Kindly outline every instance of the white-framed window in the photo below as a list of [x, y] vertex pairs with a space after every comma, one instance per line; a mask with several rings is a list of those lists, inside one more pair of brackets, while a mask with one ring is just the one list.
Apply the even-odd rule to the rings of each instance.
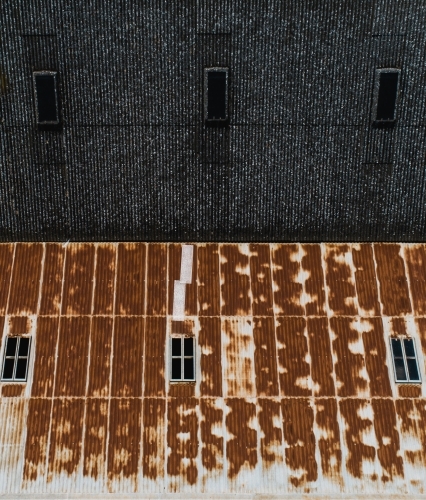
[[1, 381], [8, 382], [18, 381], [23, 382], [27, 380], [31, 341], [31, 337], [27, 336], [7, 336], [4, 351]]
[[414, 339], [410, 338], [391, 338], [390, 340], [394, 369], [395, 381], [399, 383], [421, 383], [420, 372], [417, 359], [416, 350]]
[[170, 351], [171, 355], [170, 372], [170, 380], [174, 382], [183, 381], [195, 381], [195, 337], [179, 336], [173, 336], [170, 340]]

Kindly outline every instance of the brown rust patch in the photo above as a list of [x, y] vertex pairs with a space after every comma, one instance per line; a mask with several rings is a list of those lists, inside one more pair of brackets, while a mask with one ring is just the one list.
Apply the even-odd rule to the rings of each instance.
[[279, 394], [278, 386], [277, 365], [277, 355], [275, 337], [275, 331], [274, 318], [270, 317], [255, 317], [253, 320], [254, 324], [253, 329], [253, 333], [255, 348], [254, 358], [255, 366], [255, 375], [257, 394], [259, 396], [273, 396]]
[[145, 244], [139, 243], [120, 243], [118, 247], [117, 282], [115, 314], [120, 315], [144, 315], [145, 282], [145, 272], [146, 250]]
[[86, 406], [85, 430], [84, 445], [83, 476], [89, 476], [95, 479], [103, 478], [105, 473], [106, 451], [107, 426], [108, 410], [108, 399], [86, 399]]
[[193, 259], [192, 280], [192, 284], [186, 284], [185, 312], [185, 314], [190, 316], [194, 316], [198, 314], [198, 305], [197, 290], [198, 286], [197, 281], [197, 272], [198, 264], [197, 249], [198, 249], [197, 245], [193, 245]]
[[[419, 464], [422, 468], [426, 462], [426, 432], [424, 424], [426, 419], [425, 400], [403, 399], [397, 399], [395, 402], [399, 422], [401, 437], [406, 438], [413, 442], [414, 449], [405, 449], [404, 453], [404, 457], [407, 462], [413, 464]], [[418, 441], [419, 447], [415, 441]]]
[[405, 320], [404, 318], [392, 318], [390, 324], [391, 324], [392, 336], [406, 336], [407, 334], [407, 329], [406, 325]]
[[194, 397], [195, 395], [195, 383], [171, 383], [169, 387], [169, 397]]
[[55, 396], [84, 396], [85, 394], [89, 344], [90, 330], [90, 318], [86, 317], [61, 317], [60, 322], [60, 330], [58, 346], [58, 356], [56, 373]]
[[332, 317], [330, 320], [330, 326], [336, 336], [332, 343], [334, 352], [337, 358], [335, 366], [335, 372], [338, 383], [337, 392], [340, 397], [357, 396], [359, 392], [367, 390], [367, 381], [359, 375], [365, 367], [364, 355], [358, 352], [352, 352], [350, 344], [355, 344], [361, 342], [360, 333], [352, 327], [353, 318], [343, 317]]
[[144, 396], [156, 396], [158, 397], [165, 396], [165, 359], [164, 359], [166, 336], [166, 317], [147, 317], [145, 327], [145, 359], [144, 382]]
[[229, 436], [233, 436], [226, 442], [226, 453], [228, 464], [228, 477], [232, 479], [237, 475], [244, 466], [253, 469], [257, 463], [257, 434], [256, 429], [252, 427], [252, 422], [256, 417], [256, 407], [254, 403], [248, 402], [243, 399], [227, 399], [226, 401], [229, 411], [226, 417], [226, 425]]
[[45, 475], [50, 417], [52, 403], [52, 399], [37, 399], [31, 398], [29, 402], [27, 421], [26, 420], [27, 431], [25, 447], [25, 457], [23, 477], [24, 481], [35, 481], [39, 475]]
[[[56, 348], [58, 339], [59, 327], [59, 317], [44, 317], [40, 316], [37, 321], [36, 344], [33, 382], [32, 385], [32, 397], [51, 397], [53, 392], [54, 379], [55, 375]], [[57, 371], [60, 371], [59, 366]]]
[[393, 480], [395, 476], [404, 476], [402, 457], [400, 455], [400, 445], [399, 434], [396, 425], [396, 412], [394, 402], [389, 399], [378, 399], [372, 399], [372, 403], [374, 414], [374, 426], [378, 444], [377, 454], [383, 471], [382, 481], [387, 482]]
[[315, 437], [313, 431], [313, 423], [314, 417], [313, 410], [307, 398], [290, 398], [282, 400], [282, 410], [284, 429], [284, 439], [287, 444], [285, 451], [286, 464], [294, 471], [298, 471], [297, 476], [289, 473], [290, 482], [297, 487], [302, 485], [310, 481], [315, 481], [318, 476], [317, 464], [315, 457]]
[[217, 244], [207, 244], [203, 246], [198, 246], [198, 290], [199, 312], [199, 316], [218, 316], [220, 313], [220, 286], [219, 263], [219, 253]]
[[143, 446], [142, 469], [144, 477], [154, 480], [160, 477], [164, 477], [165, 451], [164, 441], [165, 425], [165, 400], [157, 398], [145, 398], [143, 406]]
[[172, 333], [179, 334], [185, 334], [190, 335], [194, 333], [194, 321], [192, 320], [186, 320], [184, 321], [172, 321]]
[[365, 351], [365, 362], [367, 371], [369, 378], [370, 390], [371, 396], [392, 396], [391, 386], [390, 385], [388, 368], [386, 364], [386, 348], [381, 318], [373, 318], [363, 321], [371, 326], [371, 331], [364, 331], [362, 335]]
[[168, 413], [167, 442], [170, 452], [167, 462], [167, 471], [170, 476], [179, 476], [186, 479], [189, 484], [196, 484], [198, 473], [196, 461], [198, 452], [198, 419], [195, 411], [197, 402], [194, 398], [173, 398], [168, 401]]
[[356, 291], [350, 267], [345, 261], [345, 254], [349, 253], [350, 249], [348, 245], [327, 245], [325, 258], [326, 268], [326, 281], [329, 288], [329, 292], [328, 296], [329, 306], [336, 315], [355, 315], [357, 312], [354, 302], [356, 295]]
[[112, 370], [112, 384], [111, 393], [113, 397], [137, 397], [142, 396], [143, 353], [144, 337], [144, 319], [135, 317], [116, 317], [114, 325], [113, 363]]
[[264, 466], [268, 467], [277, 464], [281, 464], [283, 461], [283, 439], [281, 422], [282, 422], [280, 403], [278, 400], [259, 398], [258, 401], [259, 409], [258, 416], [259, 426], [262, 433], [262, 437], [260, 441], [260, 452]]
[[9, 319], [9, 333], [13, 335], [22, 334], [26, 334], [30, 332], [31, 326], [31, 319], [26, 316], [10, 316]]
[[272, 272], [274, 288], [274, 302], [276, 307], [280, 314], [300, 316], [304, 314], [304, 309], [301, 304], [301, 298], [303, 290], [303, 285], [296, 281], [301, 268], [300, 264], [292, 256], [299, 254], [299, 246], [295, 244], [286, 244], [284, 245], [273, 245], [271, 249], [272, 265]]
[[88, 388], [88, 396], [105, 397], [109, 395], [110, 369], [110, 363], [112, 339], [113, 320], [109, 317], [99, 317], [92, 318], [90, 349], [89, 381]]
[[65, 253], [65, 249], [62, 244], [47, 243], [45, 249], [45, 256], [42, 288], [39, 314], [44, 315], [55, 315], [59, 314], [61, 301], [63, 272], [63, 265]]
[[116, 247], [111, 244], [101, 244], [97, 246], [96, 253], [95, 283], [93, 305], [93, 314], [98, 315], [105, 315], [112, 314], [113, 310], [114, 285], [116, 261]]
[[373, 254], [373, 249], [371, 244], [360, 244], [358, 250], [355, 248], [352, 249], [353, 262], [356, 269], [355, 274], [355, 278], [359, 307], [365, 311], [369, 311], [373, 315], [380, 315], [380, 308], [378, 300], [378, 293], [376, 277]]
[[135, 398], [134, 399], [112, 398], [110, 405], [110, 417], [109, 432], [108, 455], [108, 479], [111, 481], [121, 476], [125, 478], [132, 478], [136, 483], [136, 478], [138, 471], [138, 464], [140, 452], [141, 430], [141, 421], [142, 403], [141, 399]]
[[309, 350], [311, 358], [311, 373], [313, 385], [313, 390], [314, 396], [335, 396], [335, 390], [333, 376], [333, 364], [327, 318], [323, 317], [312, 317], [307, 319], [307, 325], [309, 345]]
[[377, 266], [377, 272], [380, 285], [380, 297], [383, 307], [383, 313], [388, 316], [397, 316], [410, 313], [411, 309], [407, 282], [405, 274], [404, 262], [399, 254], [400, 249], [400, 245], [394, 244], [374, 244], [374, 249]]
[[316, 423], [320, 431], [321, 436], [318, 440], [318, 446], [321, 456], [321, 467], [324, 476], [333, 478], [342, 484], [341, 471], [342, 453], [340, 443], [340, 436], [339, 427], [337, 419], [337, 403], [335, 399], [327, 398], [315, 399], [316, 411]]
[[202, 396], [222, 396], [222, 368], [221, 335], [221, 323], [219, 317], [200, 317], [200, 329], [198, 342], [201, 352], [200, 364], [201, 368], [201, 373], [200, 392]]
[[282, 395], [301, 396], [311, 395], [310, 380], [310, 366], [308, 362], [308, 347], [306, 335], [306, 320], [302, 317], [281, 317], [277, 319], [277, 325], [276, 330], [278, 346], [278, 358], [280, 365], [279, 371], [280, 375], [280, 383]]
[[325, 305], [325, 298], [324, 279], [321, 252], [321, 246], [318, 244], [307, 244], [302, 245], [302, 249], [305, 254], [302, 258], [301, 262], [303, 270], [310, 274], [305, 281], [305, 292], [311, 299], [305, 304], [306, 316], [326, 316]]
[[223, 410], [217, 407], [215, 403], [218, 400], [203, 398], [199, 400], [201, 415], [201, 419], [200, 426], [202, 447], [201, 452], [202, 465], [209, 471], [215, 470], [219, 471], [223, 469], [223, 421]]
[[48, 482], [52, 481], [55, 476], [64, 472], [70, 475], [77, 473], [78, 468], [81, 456], [81, 447], [83, 432], [84, 399], [54, 399], [53, 406], [53, 411], [49, 453]]
[[16, 246], [15, 256], [11, 281], [11, 286], [8, 310], [8, 314], [36, 314], [37, 310], [43, 254], [43, 245], [38, 243], [17, 243]]
[[405, 249], [405, 259], [407, 264], [410, 281], [410, 286], [413, 303], [413, 307], [417, 315], [426, 315], [426, 250], [425, 245], [416, 245], [414, 246], [407, 246]]
[[249, 268], [249, 257], [241, 252], [238, 245], [220, 245], [220, 258], [221, 262], [220, 266], [221, 276], [221, 294], [222, 302], [221, 313], [225, 316], [244, 316], [251, 315], [251, 300]]
[[423, 354], [426, 358], [426, 318], [417, 318], [415, 319], [421, 342], [422, 352], [423, 350]]
[[21, 397], [24, 391], [25, 386], [22, 384], [10, 384], [6, 385], [3, 385], [1, 392], [2, 397]]
[[13, 258], [14, 244], [0, 244], [0, 314], [3, 315], [6, 313], [6, 309], [10, 286], [10, 280], [12, 268]]
[[340, 412], [346, 422], [345, 440], [348, 451], [348, 457], [346, 463], [347, 470], [353, 476], [357, 478], [365, 477], [366, 475], [363, 471], [363, 460], [373, 462], [376, 455], [376, 451], [374, 447], [363, 442], [363, 433], [371, 432], [373, 423], [368, 417], [364, 418], [360, 415], [365, 406], [370, 403], [366, 400], [356, 399], [342, 399], [339, 404]]
[[253, 315], [258, 316], [271, 316], [274, 314], [273, 307], [271, 273], [270, 264], [271, 260], [270, 253], [270, 246], [267, 244], [250, 244], [250, 266], [251, 284], [253, 299]]
[[421, 397], [421, 385], [402, 384], [398, 386], [398, 396], [404, 398], [417, 398]]
[[5, 318], [4, 316], [0, 316], [0, 339], [2, 339], [4, 328]]
[[167, 266], [167, 246], [164, 244], [152, 244], [147, 245], [147, 299], [146, 297], [147, 306], [146, 315], [165, 315], [166, 313]]
[[70, 244], [67, 248], [64, 277], [62, 315], [76, 315], [91, 314], [92, 306], [92, 295], [94, 268], [95, 246], [92, 244]]

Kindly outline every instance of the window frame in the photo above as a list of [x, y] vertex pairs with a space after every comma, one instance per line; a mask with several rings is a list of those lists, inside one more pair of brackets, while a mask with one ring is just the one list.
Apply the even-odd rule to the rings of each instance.
[[[397, 108], [400, 89], [401, 83], [401, 70], [398, 68], [391, 68], [379, 68], [375, 70], [374, 90], [373, 95], [372, 118], [373, 124], [378, 127], [392, 126], [396, 123], [397, 117]], [[395, 102], [394, 114], [392, 119], [378, 119], [377, 116], [378, 107], [380, 91], [380, 79], [382, 73], [395, 73], [398, 75]]]
[[[3, 351], [1, 375], [0, 381], [3, 383], [14, 383], [19, 382], [24, 383], [28, 381], [28, 377], [30, 361], [31, 351], [32, 337], [29, 335], [7, 335], [5, 339]], [[26, 359], [27, 361], [26, 365], [25, 378], [16, 378], [16, 372], [17, 364], [19, 359]], [[14, 359], [14, 364], [12, 378], [4, 379], [4, 371], [6, 359]], [[17, 343], [16, 348], [14, 356], [7, 356], [7, 347], [9, 339], [13, 338], [17, 338]], [[19, 351], [20, 343], [23, 338], [30, 340], [28, 346], [28, 351], [26, 356], [19, 356]]]
[[[191, 335], [184, 335], [172, 334], [170, 337], [169, 347], [170, 351], [169, 360], [170, 360], [169, 367], [169, 379], [171, 383], [192, 383], [196, 382], [196, 343], [195, 336]], [[193, 370], [193, 379], [184, 378], [184, 359], [189, 359], [192, 358]], [[181, 378], [177, 379], [173, 378], [173, 359], [181, 359]], [[193, 347], [193, 356], [185, 356], [184, 351], [184, 339], [191, 339]], [[180, 339], [181, 343], [181, 353], [179, 356], [173, 355], [172, 344], [175, 339]]]
[[[391, 337], [389, 340], [390, 350], [390, 354], [391, 354], [394, 373], [394, 377], [395, 383], [400, 384], [421, 384], [422, 382], [421, 374], [417, 352], [416, 343], [414, 337]], [[406, 378], [406, 380], [399, 380], [396, 371], [395, 359], [392, 342], [396, 340], [400, 342]], [[410, 380], [410, 376], [409, 371], [407, 364], [407, 358], [415, 360], [416, 364], [417, 370], [419, 377], [417, 380]], [[413, 343], [414, 357], [406, 355], [404, 340], [411, 340]]]
[[[39, 71], [33, 71], [33, 83], [35, 104], [36, 124], [42, 127], [45, 126], [56, 126], [60, 124], [59, 106], [58, 91], [58, 71], [41, 70]], [[37, 90], [36, 77], [44, 75], [52, 76], [54, 80], [55, 110], [56, 108], [56, 121], [39, 121], [38, 97]]]
[[[204, 70], [204, 120], [206, 125], [215, 126], [221, 126], [225, 127], [229, 122], [229, 67], [216, 66], [212, 67], [205, 67]], [[226, 81], [225, 96], [225, 104], [226, 114], [225, 118], [210, 119], [208, 115], [209, 106], [208, 105], [209, 98], [208, 91], [208, 79], [209, 73], [213, 73], [215, 72], [223, 72], [226, 74], [225, 83]]]

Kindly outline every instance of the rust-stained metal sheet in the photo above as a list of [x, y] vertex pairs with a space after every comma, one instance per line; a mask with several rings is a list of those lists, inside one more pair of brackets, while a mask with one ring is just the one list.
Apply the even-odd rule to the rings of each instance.
[[62, 291], [64, 264], [65, 250], [62, 244], [47, 243], [45, 250], [44, 266], [42, 282], [41, 297], [39, 315], [55, 315], [59, 314], [62, 296]]
[[271, 258], [269, 245], [265, 244], [250, 244], [250, 266], [251, 286], [253, 298], [253, 315], [258, 316], [273, 316], [273, 302], [271, 280]]
[[115, 314], [120, 315], [140, 315], [144, 314], [145, 308], [145, 279], [146, 257], [146, 245], [142, 244], [128, 243], [120, 243], [118, 247], [117, 274], [116, 282], [115, 303]]
[[114, 284], [116, 272], [116, 246], [109, 244], [102, 244], [97, 246], [96, 251], [96, 259], [95, 280], [93, 302], [93, 315], [107, 315], [113, 313]]
[[219, 250], [217, 244], [198, 245], [198, 290], [199, 316], [220, 316], [220, 284], [219, 261]]
[[[96, 397], [107, 397], [110, 393], [110, 388], [111, 355], [113, 336], [113, 317], [95, 316], [92, 320], [91, 326], [90, 343], [90, 352], [89, 357], [90, 361], [89, 368], [89, 376], [87, 396]], [[118, 347], [114, 350], [121, 353]], [[114, 360], [119, 363], [121, 359]], [[121, 342], [122, 338], [118, 338], [118, 341]]]
[[0, 247], [0, 314], [4, 315], [6, 313], [6, 309], [9, 296], [10, 286], [10, 279], [15, 249], [15, 245], [9, 244], [2, 244]]
[[224, 316], [242, 316], [251, 315], [251, 294], [250, 281], [249, 250], [248, 245], [220, 245], [220, 252], [221, 293], [221, 314]]

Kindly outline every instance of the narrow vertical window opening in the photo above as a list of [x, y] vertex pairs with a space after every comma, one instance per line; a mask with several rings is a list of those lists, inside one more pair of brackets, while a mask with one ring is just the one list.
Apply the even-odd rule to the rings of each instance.
[[33, 73], [33, 78], [35, 95], [37, 123], [40, 125], [55, 125], [59, 124], [58, 102], [57, 83], [57, 72], [47, 71], [39, 71]]
[[394, 123], [396, 119], [396, 105], [399, 88], [400, 70], [390, 68], [392, 69], [380, 69], [376, 70], [376, 77], [373, 104], [373, 120], [376, 125], [389, 125]]
[[204, 83], [205, 94], [204, 98], [205, 114], [205, 120], [207, 125], [225, 126], [228, 122], [228, 82], [229, 72], [228, 68], [222, 68], [217, 67], [213, 68], [205, 68]]

